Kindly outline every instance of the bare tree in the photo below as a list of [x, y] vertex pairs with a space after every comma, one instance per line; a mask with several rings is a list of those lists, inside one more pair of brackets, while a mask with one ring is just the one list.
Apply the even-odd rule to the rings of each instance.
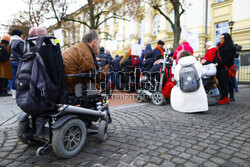
[[[146, 2], [143, 2], [148, 4], [161, 15], [168, 21], [171, 26], [172, 29], [174, 34], [174, 39], [173, 48], [176, 48], [179, 44], [180, 37], [182, 29], [181, 30], [180, 18], [185, 11], [185, 10], [183, 7], [184, 0], [150, 0]], [[138, 16], [139, 13], [137, 13], [141, 11], [139, 10], [140, 6], [140, 0], [127, 0], [126, 5], [129, 6], [130, 6], [130, 14], [131, 12], [134, 16]], [[174, 13], [174, 20], [172, 20], [167, 12], [167, 10], [163, 10], [165, 7], [166, 9], [168, 4], [172, 5]]]
[[50, 16], [46, 17], [49, 19], [56, 19], [57, 23], [57, 28], [61, 28], [62, 27], [62, 23], [64, 18], [67, 14], [68, 10], [68, 6], [69, 8], [70, 4], [74, 2], [73, 0], [45, 0], [43, 1], [47, 1], [49, 5], [49, 10], [50, 8], [52, 12]]
[[28, 37], [28, 32], [30, 28], [31, 27], [32, 27], [31, 23], [29, 19], [28, 13], [26, 12], [20, 12], [16, 14], [15, 13], [15, 17], [13, 17], [9, 23], [4, 25], [3, 23], [2, 26], [7, 30], [10, 35], [13, 29], [18, 29], [22, 31], [23, 33], [24, 38]]
[[117, 19], [124, 19], [122, 10], [123, 2], [118, 3], [117, 0], [87, 0], [87, 4], [84, 6], [81, 9], [83, 17], [76, 18], [72, 17], [65, 17], [64, 20], [66, 21], [70, 21], [79, 23], [84, 25], [90, 29], [97, 29], [103, 24], [109, 20], [112, 19], [116, 18]]
[[43, 0], [24, 0], [24, 1], [28, 6], [28, 11], [23, 11], [23, 13], [28, 14], [28, 17], [32, 26], [38, 26], [44, 23], [45, 19], [45, 15], [47, 14], [49, 10], [48, 9], [48, 5], [47, 1]]

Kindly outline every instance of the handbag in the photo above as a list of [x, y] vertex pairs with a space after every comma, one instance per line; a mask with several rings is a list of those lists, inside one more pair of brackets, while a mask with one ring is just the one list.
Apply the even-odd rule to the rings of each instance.
[[[236, 75], [236, 64], [232, 65], [228, 70], [228, 67], [225, 65], [224, 65], [228, 72], [229, 77], [235, 77]], [[218, 54], [217, 54], [220, 60], [222, 60], [219, 54], [219, 52], [218, 50]]]

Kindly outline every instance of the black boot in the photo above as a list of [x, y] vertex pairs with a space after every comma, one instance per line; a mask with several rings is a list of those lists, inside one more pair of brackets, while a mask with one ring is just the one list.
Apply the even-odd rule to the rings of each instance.
[[6, 91], [1, 91], [1, 96], [11, 96], [11, 94], [10, 94]]
[[230, 99], [229, 97], [230, 101], [235, 101], [234, 96], [234, 92], [230, 92]]

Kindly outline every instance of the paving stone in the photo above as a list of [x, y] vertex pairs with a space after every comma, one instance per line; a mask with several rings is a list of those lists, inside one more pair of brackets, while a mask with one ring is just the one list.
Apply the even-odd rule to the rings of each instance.
[[196, 155], [200, 152], [198, 151], [193, 149], [189, 149], [185, 152], [193, 155]]
[[213, 155], [211, 155], [207, 153], [202, 152], [198, 154], [198, 158], [199, 157], [206, 159], [208, 159]]
[[6, 166], [14, 161], [10, 160], [2, 160], [4, 161], [0, 161], [0, 166]]
[[192, 155], [185, 153], [180, 153], [182, 154], [178, 155], [180, 157], [188, 160], [189, 159], [193, 156]]
[[130, 163], [135, 160], [136, 157], [130, 155], [126, 155], [120, 160], [122, 161], [129, 164]]
[[113, 167], [117, 166], [119, 163], [120, 162], [110, 159], [108, 160], [104, 163], [106, 166]]
[[199, 157], [194, 157], [196, 156], [193, 157], [189, 160], [193, 162], [196, 164], [200, 165], [206, 161], [207, 160]]
[[147, 167], [159, 167], [159, 165], [154, 164], [150, 163], [145, 166]]
[[238, 167], [239, 165], [234, 163], [230, 161], [225, 164], [223, 165], [226, 167]]
[[130, 166], [132, 165], [128, 164], [122, 162], [120, 163], [119, 164], [117, 167], [132, 167]]
[[204, 166], [205, 167], [216, 167], [220, 166], [212, 162], [208, 161], [203, 164]]
[[194, 163], [190, 162], [187, 162], [183, 165], [186, 167], [198, 167], [198, 165]]
[[160, 165], [163, 160], [161, 158], [155, 157], [151, 157], [153, 158], [150, 158], [149, 162], [159, 165]]
[[212, 157], [210, 160], [220, 165], [224, 164], [225, 162], [226, 161], [222, 159], [217, 157]]
[[181, 159], [181, 158], [176, 157], [171, 160], [176, 163], [178, 164], [183, 165], [185, 165], [183, 164], [187, 161], [185, 159]]
[[170, 150], [169, 152], [168, 150], [168, 154], [175, 155], [176, 156], [180, 154], [180, 152], [174, 150]]
[[239, 165], [241, 165], [245, 164], [245, 161], [241, 159], [237, 158], [233, 158], [229, 161], [231, 161]]
[[232, 155], [230, 154], [225, 153], [221, 152], [219, 153], [216, 154], [216, 155], [224, 159], [231, 159]]
[[13, 162], [5, 166], [8, 167], [17, 167], [23, 164], [20, 162]]
[[177, 165], [173, 163], [166, 160], [166, 161], [163, 162], [161, 166], [164, 167], [175, 167]]

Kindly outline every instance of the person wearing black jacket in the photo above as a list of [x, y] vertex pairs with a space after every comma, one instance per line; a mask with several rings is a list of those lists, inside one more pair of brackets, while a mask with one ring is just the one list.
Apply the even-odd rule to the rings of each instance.
[[24, 45], [24, 41], [22, 40], [23, 34], [22, 36], [22, 31], [14, 29], [11, 34], [13, 34], [12, 35], [10, 43], [11, 54], [10, 57], [11, 65], [13, 73], [12, 88], [12, 96], [15, 100], [16, 92], [16, 88], [15, 83], [16, 73], [18, 66], [20, 58], [23, 54]]
[[232, 86], [230, 81], [231, 79], [229, 78], [228, 71], [230, 68], [234, 63], [234, 58], [236, 51], [234, 44], [230, 35], [231, 34], [225, 33], [223, 33], [220, 37], [220, 42], [218, 45], [218, 49], [216, 52], [215, 58], [214, 61], [215, 65], [217, 68], [217, 72], [216, 76], [219, 82], [219, 85], [221, 89], [222, 98], [221, 99], [218, 103], [219, 104], [226, 104], [230, 102], [230, 100], [228, 97], [229, 90]]

